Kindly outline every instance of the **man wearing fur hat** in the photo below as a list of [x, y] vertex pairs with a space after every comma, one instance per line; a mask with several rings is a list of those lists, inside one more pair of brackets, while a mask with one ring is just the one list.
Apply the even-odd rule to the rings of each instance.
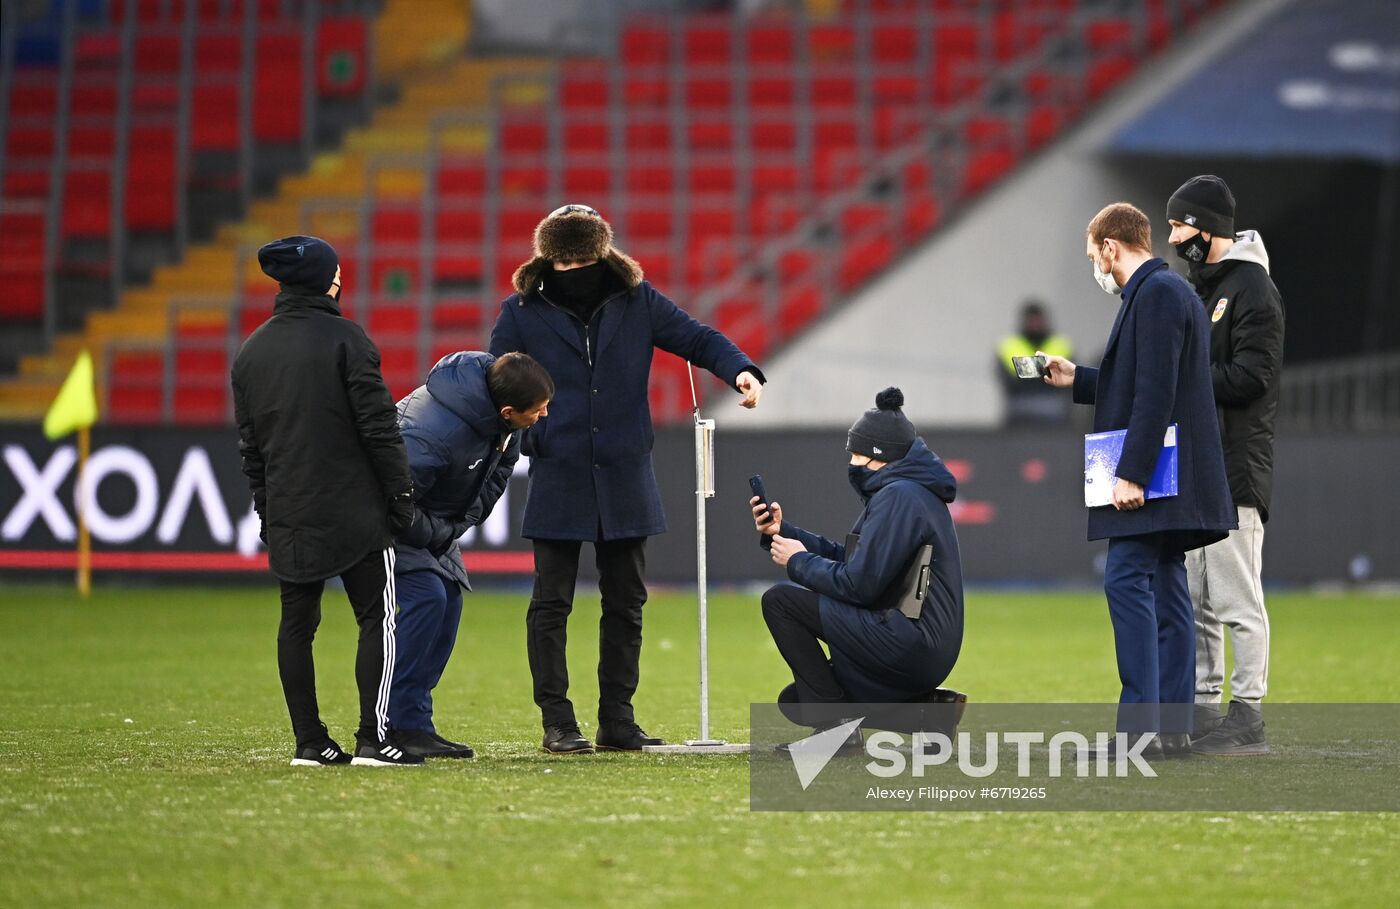
[[556, 391], [549, 416], [532, 427], [522, 440], [522, 453], [532, 459], [523, 535], [534, 542], [535, 583], [527, 615], [527, 646], [536, 702], [542, 713], [545, 750], [555, 753], [587, 753], [595, 746], [581, 734], [567, 690], [566, 621], [572, 608], [581, 544], [593, 543], [602, 599], [597, 747], [633, 751], [662, 740], [646, 735], [635, 721], [631, 700], [639, 679], [646, 538], [666, 531], [651, 458], [653, 435], [648, 399], [648, 377], [655, 349], [666, 350], [710, 371], [743, 395], [742, 405], [751, 408], [759, 403], [764, 377], [752, 361], [719, 331], [697, 322], [645, 280], [641, 266], [614, 246], [611, 227], [595, 210], [583, 205], [565, 205], [542, 220], [534, 232], [534, 256], [514, 272], [515, 293], [504, 301], [489, 344], [493, 356], [519, 350], [540, 362], [554, 379]]

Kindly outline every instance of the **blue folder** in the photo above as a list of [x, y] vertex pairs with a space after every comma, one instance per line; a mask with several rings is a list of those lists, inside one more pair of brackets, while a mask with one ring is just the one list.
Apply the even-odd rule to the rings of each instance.
[[[1116, 470], [1126, 435], [1126, 430], [1110, 431], [1085, 435], [1084, 480], [1084, 497], [1086, 508], [1112, 505], [1112, 489], [1116, 480]], [[1178, 495], [1178, 424], [1170, 424], [1166, 431], [1162, 450], [1158, 458], [1152, 475], [1145, 489], [1145, 498], [1151, 499]]]

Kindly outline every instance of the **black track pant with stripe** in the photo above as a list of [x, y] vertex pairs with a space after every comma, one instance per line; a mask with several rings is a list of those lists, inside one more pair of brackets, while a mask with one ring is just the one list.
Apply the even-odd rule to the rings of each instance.
[[[355, 670], [360, 699], [360, 724], [356, 734], [357, 743], [376, 743], [385, 740], [388, 724], [388, 703], [395, 656], [395, 630], [396, 610], [393, 567], [394, 549], [376, 550], [340, 576], [360, 628]], [[319, 745], [329, 734], [320, 719], [316, 690], [312, 642], [320, 620], [324, 581], [297, 583], [281, 581], [282, 614], [278, 638], [278, 662], [280, 676], [298, 747]]]

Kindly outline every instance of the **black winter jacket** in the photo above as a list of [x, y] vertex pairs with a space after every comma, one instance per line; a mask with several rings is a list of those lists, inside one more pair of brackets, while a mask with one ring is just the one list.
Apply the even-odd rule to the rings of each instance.
[[1235, 505], [1259, 508], [1261, 520], [1267, 521], [1272, 489], [1274, 424], [1278, 403], [1284, 339], [1284, 313], [1280, 294], [1269, 276], [1267, 253], [1257, 231], [1247, 231], [1241, 234], [1221, 262], [1200, 267], [1191, 277], [1211, 320], [1210, 362], [1230, 490]]
[[272, 573], [286, 582], [309, 582], [333, 577], [349, 569], [369, 553], [392, 545], [387, 511], [390, 499], [411, 491], [410, 473], [393, 401], [382, 378], [378, 350], [358, 324], [343, 318], [330, 296], [306, 296], [284, 292], [277, 296], [273, 316], [246, 339], [231, 370], [242, 462], [264, 530]]

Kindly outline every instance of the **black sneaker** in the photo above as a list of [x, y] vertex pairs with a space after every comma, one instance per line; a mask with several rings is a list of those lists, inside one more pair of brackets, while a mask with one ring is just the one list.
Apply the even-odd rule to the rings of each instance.
[[576, 723], [569, 723], [556, 726], [546, 726], [542, 743], [543, 749], [549, 753], [560, 754], [574, 754], [593, 753], [595, 749], [592, 743], [582, 735]]
[[454, 742], [443, 737], [434, 731], [432, 735], [437, 741], [441, 745], [451, 750], [451, 753], [444, 756], [455, 758], [466, 759], [474, 758], [474, 750], [469, 744]]
[[1193, 742], [1204, 738], [1213, 732], [1225, 719], [1225, 713], [1215, 704], [1195, 704], [1193, 710], [1193, 729], [1191, 733], [1191, 738]]
[[389, 741], [409, 754], [427, 758], [470, 758], [474, 756], [474, 752], [468, 745], [451, 742], [428, 730], [394, 730]]
[[375, 743], [361, 743], [358, 747], [351, 763], [357, 766], [370, 766], [385, 767], [420, 765], [425, 762], [422, 756], [411, 754], [390, 741]]
[[1199, 754], [1226, 756], [1260, 755], [1269, 753], [1269, 747], [1266, 741], [1265, 726], [1259, 706], [1238, 701], [1232, 701], [1225, 719], [1213, 732], [1201, 739], [1193, 741], [1192, 750]]
[[666, 744], [662, 738], [650, 736], [634, 722], [610, 722], [599, 726], [595, 741], [598, 750], [627, 751], [641, 751], [644, 746], [653, 746]]
[[347, 765], [352, 762], [351, 756], [342, 750], [340, 746], [333, 740], [327, 739], [319, 745], [298, 748], [291, 762], [291, 766], [318, 766]]

